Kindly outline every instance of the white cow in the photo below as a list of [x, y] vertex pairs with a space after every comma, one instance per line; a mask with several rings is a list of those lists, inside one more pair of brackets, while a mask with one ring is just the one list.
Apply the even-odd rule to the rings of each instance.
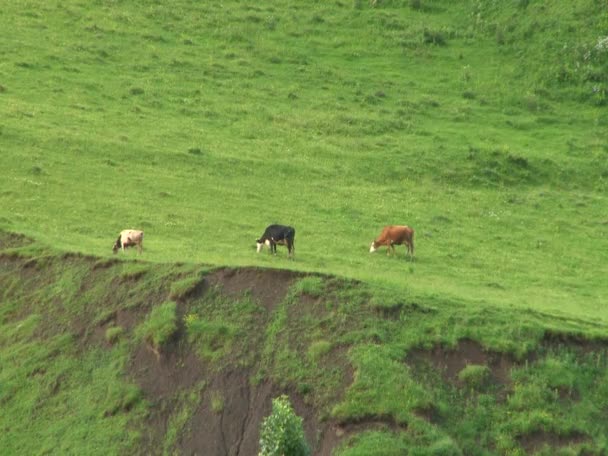
[[138, 250], [138, 253], [142, 253], [143, 249], [143, 239], [144, 233], [140, 230], [135, 230], [130, 229], [121, 231], [119, 236], [114, 245], [112, 250], [116, 254], [119, 248], [124, 252], [125, 248], [128, 247], [137, 246]]

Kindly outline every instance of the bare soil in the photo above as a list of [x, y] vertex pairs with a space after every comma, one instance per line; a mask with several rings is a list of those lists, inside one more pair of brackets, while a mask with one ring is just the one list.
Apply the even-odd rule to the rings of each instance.
[[429, 350], [416, 349], [411, 351], [408, 355], [406, 362], [413, 364], [421, 362], [427, 362], [440, 372], [445, 380], [458, 386], [462, 386], [458, 378], [458, 373], [468, 365], [486, 365], [490, 370], [491, 379], [496, 385], [507, 386], [511, 384], [510, 372], [513, 367], [520, 364], [511, 356], [507, 354], [485, 350], [478, 342], [463, 338], [454, 348], [439, 345]]
[[575, 433], [570, 435], [564, 436], [549, 432], [542, 431], [538, 431], [520, 437], [518, 440], [520, 444], [527, 454], [533, 454], [545, 447], [555, 449], [578, 445], [583, 443], [589, 439], [586, 435], [579, 433]]

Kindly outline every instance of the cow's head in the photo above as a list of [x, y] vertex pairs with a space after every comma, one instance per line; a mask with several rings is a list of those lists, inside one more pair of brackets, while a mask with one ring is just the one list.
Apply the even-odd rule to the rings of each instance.
[[112, 250], [115, 255], [119, 249], [120, 249], [122, 245], [121, 244], [121, 237], [120, 235], [114, 244]]
[[369, 252], [372, 253], [376, 251], [377, 251], [377, 245], [375, 241], [374, 240], [371, 244]]
[[267, 239], [259, 239], [257, 240], [256, 241], [257, 253], [259, 253], [265, 245], [268, 246], [270, 246], [270, 241]]

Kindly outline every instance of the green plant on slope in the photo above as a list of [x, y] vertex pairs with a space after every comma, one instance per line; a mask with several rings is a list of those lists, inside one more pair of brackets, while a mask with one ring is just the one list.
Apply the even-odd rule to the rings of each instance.
[[284, 455], [297, 456], [305, 456], [311, 454], [304, 436], [302, 418], [297, 416], [294, 411], [287, 396], [283, 395], [273, 400], [272, 412], [262, 423], [260, 435], [260, 451], [259, 456], [280, 456]]
[[490, 375], [490, 370], [486, 365], [469, 364], [458, 373], [458, 379], [465, 384], [472, 388], [478, 388], [482, 386], [488, 379]]
[[138, 329], [138, 335], [144, 339], [156, 349], [160, 348], [177, 330], [176, 309], [176, 302], [168, 301], [153, 309], [146, 320]]

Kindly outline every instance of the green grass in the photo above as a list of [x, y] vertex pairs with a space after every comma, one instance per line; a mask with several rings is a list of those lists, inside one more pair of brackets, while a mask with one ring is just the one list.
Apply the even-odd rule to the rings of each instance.
[[[27, 234], [38, 242], [2, 250], [27, 265], [0, 268], [0, 446], [10, 453], [125, 453], [139, 446], [138, 426], [149, 408], [138, 389], [125, 378], [125, 364], [142, 336], [158, 348], [184, 325], [187, 342], [215, 372], [232, 363], [254, 369], [253, 380], [266, 378], [299, 391], [328, 418], [347, 421], [378, 416], [408, 428], [406, 433], [369, 431], [349, 437], [340, 454], [426, 454], [483, 454], [478, 445], [507, 454], [523, 454], [519, 436], [546, 431], [562, 437], [582, 433], [592, 455], [606, 450], [605, 411], [595, 406], [607, 402], [605, 348], [588, 355], [569, 346], [547, 347], [551, 334], [601, 342], [606, 339], [608, 282], [608, 156], [606, 98], [608, 79], [607, 12], [593, 0], [548, 3], [523, 0], [512, 2], [427, 0], [250, 2], [154, 2], [7, 2], [0, 17], [4, 39], [0, 44], [0, 229]], [[513, 370], [513, 390], [503, 402], [491, 388], [457, 389], [432, 373], [418, 371], [403, 361], [412, 349], [455, 345], [464, 338], [523, 362], [532, 353], [540, 353], [539, 361]], [[256, 266], [322, 273], [297, 280], [275, 310], [267, 311], [249, 295], [230, 300], [214, 289], [198, 297], [203, 278], [213, 266]], [[387, 224], [407, 224], [415, 228], [416, 259], [409, 262], [401, 245], [395, 257], [368, 253], [370, 243]], [[285, 223], [297, 228], [295, 261], [288, 261], [284, 246], [276, 256], [255, 253], [254, 241], [269, 223]], [[145, 230], [144, 255], [132, 249], [117, 257], [144, 260], [112, 263], [111, 245], [124, 227]], [[187, 390], [171, 416], [163, 450], [169, 454], [195, 408]], [[329, 365], [337, 356], [355, 367], [353, 383], [338, 401], [343, 371]], [[111, 349], [82, 349], [81, 341], [96, 337], [98, 328]], [[122, 312], [138, 315], [138, 330], [112, 322]], [[437, 409], [442, 421], [434, 425], [415, 415], [417, 409]], [[480, 372], [464, 372], [462, 380], [477, 383]]]
[[[557, 439], [578, 439], [575, 447], [599, 454], [606, 449], [604, 410], [596, 405], [608, 401], [605, 325], [580, 319], [550, 317], [533, 310], [482, 308], [436, 299], [416, 302], [392, 288], [329, 277], [295, 280], [281, 303], [269, 311], [247, 291], [240, 298], [228, 297], [216, 286], [199, 295], [188, 294], [180, 301], [179, 322], [177, 304], [165, 300], [175, 291], [174, 282], [201, 279], [197, 268], [152, 263], [114, 262], [101, 267], [99, 259], [67, 255], [30, 247], [0, 255], [0, 285], [4, 291], [0, 327], [0, 401], [7, 412], [3, 422], [2, 446], [12, 452], [34, 452], [61, 448], [68, 452], [130, 452], [142, 446], [142, 429], [147, 429], [149, 414], [165, 410], [168, 428], [159, 437], [165, 454], [174, 451], [183, 433], [194, 432], [190, 421], [201, 404], [203, 389], [222, 370], [246, 369], [252, 386], [263, 380], [295, 392], [318, 411], [320, 419], [343, 423], [367, 423], [373, 427], [346, 436], [341, 454], [398, 454], [406, 447], [415, 455], [434, 447], [439, 454], [484, 454], [486, 448], [523, 455], [521, 437], [545, 432]], [[157, 348], [174, 336], [176, 353], [196, 353], [205, 366], [198, 383], [160, 398], [148, 395], [129, 373], [128, 363], [147, 340]], [[457, 347], [462, 339], [477, 341], [488, 352], [500, 353], [514, 362], [508, 387], [487, 384], [487, 366], [470, 365], [458, 374], [460, 384], [447, 381], [436, 370], [407, 358], [415, 350]], [[227, 392], [215, 385], [208, 406], [221, 415]], [[84, 437], [92, 429], [100, 434], [98, 444]], [[170, 354], [163, 349], [159, 365], [167, 365]], [[427, 412], [436, 417], [430, 422], [420, 417]], [[9, 286], [18, 277], [25, 286]], [[372, 425], [389, 426], [381, 433]], [[311, 290], [325, 290], [311, 299]], [[186, 357], [175, 368], [185, 368]], [[352, 379], [344, 373], [352, 367]]]
[[139, 337], [149, 343], [154, 347], [158, 349], [170, 339], [174, 335], [177, 330], [176, 311], [176, 302], [169, 301], [164, 303], [157, 307], [153, 308], [145, 322], [136, 330]]
[[[168, 10], [159, 5], [124, 4], [111, 10], [106, 4], [48, 3], [41, 9], [27, 3], [8, 4], [0, 24], [10, 37], [2, 48], [0, 108], [4, 179], [0, 185], [0, 225], [24, 232], [60, 248], [107, 256], [119, 229], [136, 226], [146, 231], [144, 259], [163, 262], [181, 261], [236, 265], [254, 265], [326, 272], [370, 281], [382, 281], [421, 297], [437, 294], [474, 305], [533, 308], [552, 314], [608, 316], [600, 302], [607, 291], [604, 276], [607, 259], [604, 206], [607, 174], [605, 131], [608, 119], [601, 107], [581, 94], [607, 82], [552, 78], [562, 47], [593, 50], [607, 20], [591, 1], [579, 0], [567, 8], [427, 1], [417, 10], [405, 2], [381, 2], [377, 7], [293, 2], [255, 6], [239, 3], [196, 5], [180, 1]], [[367, 254], [368, 245], [385, 224], [406, 223], [416, 228], [417, 263]], [[254, 241], [268, 223], [289, 223], [297, 229], [297, 255], [294, 263], [253, 252]], [[563, 64], [604, 67], [608, 53], [596, 49], [591, 63], [582, 51], [569, 53]], [[428, 33], [442, 35], [446, 45], [425, 43]], [[497, 30], [504, 30], [504, 44], [496, 43]]]

